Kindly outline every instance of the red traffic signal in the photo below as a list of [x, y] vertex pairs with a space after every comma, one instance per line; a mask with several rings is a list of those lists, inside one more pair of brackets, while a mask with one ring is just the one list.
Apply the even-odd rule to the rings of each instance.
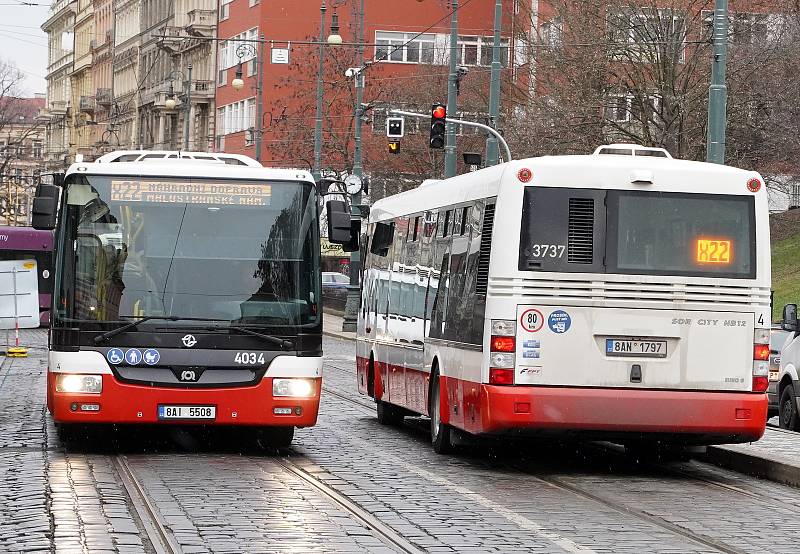
[[432, 105], [431, 112], [430, 142], [429, 144], [430, 148], [439, 149], [444, 148], [445, 143], [446, 121], [447, 112], [446, 110], [446, 106], [440, 103], [436, 103]]

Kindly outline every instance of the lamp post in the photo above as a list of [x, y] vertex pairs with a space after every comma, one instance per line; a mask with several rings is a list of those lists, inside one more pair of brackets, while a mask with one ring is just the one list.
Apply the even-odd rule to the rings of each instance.
[[[456, 116], [457, 110], [457, 100], [459, 76], [458, 71], [458, 0], [451, 0], [450, 5], [452, 10], [451, 23], [451, 30], [449, 56], [448, 95], [447, 104], [447, 114]], [[445, 160], [445, 177], [447, 178], [455, 176], [457, 168], [456, 163], [457, 146], [456, 145], [456, 125], [448, 120], [446, 127]]]
[[707, 146], [707, 162], [724, 164], [725, 158], [726, 107], [727, 101], [726, 72], [728, 32], [728, 0], [715, 0], [714, 20], [712, 41], [713, 47], [713, 57], [711, 80], [711, 84], [709, 88]]
[[[188, 64], [187, 68], [188, 72], [188, 77], [185, 83], [184, 97], [182, 100], [184, 103], [183, 109], [184, 113], [184, 143], [183, 150], [189, 150], [189, 123], [191, 103], [192, 72], [193, 68], [192, 64]], [[171, 110], [175, 108], [177, 104], [176, 100], [177, 98], [174, 92], [173, 85], [173, 75], [179, 75], [179, 80], [183, 80], [183, 74], [177, 70], [169, 74], [170, 84], [168, 98], [165, 103], [166, 108]]]
[[[347, 191], [351, 194], [351, 220], [361, 220], [361, 209], [363, 182], [362, 142], [362, 127], [364, 80], [364, 71], [368, 65], [364, 59], [364, 46], [363, 42], [365, 14], [364, 7], [364, 0], [359, 1], [358, 23], [356, 28], [357, 62], [361, 64], [359, 68], [349, 68], [346, 75], [354, 77], [355, 83], [356, 97], [354, 111], [354, 156], [352, 189]], [[357, 316], [360, 293], [360, 251], [355, 249], [350, 255], [349, 275], [350, 279], [347, 289], [347, 296], [342, 327], [343, 332], [355, 332], [357, 325]]]
[[255, 47], [248, 43], [240, 44], [235, 51], [239, 61], [238, 67], [232, 85], [233, 89], [239, 91], [244, 87], [242, 66], [244, 58], [253, 58], [257, 68], [257, 80], [255, 88], [256, 94], [256, 123], [253, 130], [255, 145], [255, 157], [257, 161], [261, 161], [262, 154], [263, 118], [263, 82], [264, 50], [265, 38], [263, 34], [260, 36], [258, 57], [256, 53]]
[[[500, 96], [501, 83], [500, 76], [502, 66], [500, 61], [501, 49], [502, 5], [502, 0], [495, 1], [493, 49], [492, 56], [490, 87], [489, 110], [490, 124], [493, 128], [497, 128], [499, 118]], [[496, 165], [499, 161], [499, 153], [498, 142], [495, 137], [490, 135], [487, 139], [486, 152], [487, 166], [491, 166]]]
[[[316, 102], [315, 121], [314, 144], [314, 158], [312, 174], [318, 184], [322, 178], [321, 169], [322, 141], [323, 121], [323, 100], [324, 90], [323, 86], [324, 66], [326, 14], [327, 9], [325, 0], [323, 0], [320, 7], [321, 19], [320, 19], [318, 68], [316, 88]], [[334, 12], [331, 27], [331, 33], [327, 38], [327, 44], [334, 46], [342, 44], [342, 38], [339, 34], [338, 17]]]

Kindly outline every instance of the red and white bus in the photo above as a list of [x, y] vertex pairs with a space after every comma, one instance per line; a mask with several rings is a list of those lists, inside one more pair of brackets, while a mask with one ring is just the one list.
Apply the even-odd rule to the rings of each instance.
[[365, 258], [357, 343], [358, 390], [376, 399], [379, 421], [393, 424], [412, 414], [430, 415], [434, 449], [448, 451], [454, 429], [477, 435], [571, 432], [640, 446], [654, 442], [688, 444], [744, 442], [761, 438], [766, 423], [770, 309], [770, 257], [767, 194], [759, 174], [724, 166], [671, 159], [666, 151], [623, 145], [597, 149], [594, 155], [544, 157], [516, 161], [436, 182], [379, 201], [372, 207], [362, 248]]
[[163, 153], [159, 159], [148, 158], [146, 152], [126, 152], [128, 159], [109, 154], [93, 163], [74, 163], [63, 178], [63, 194], [52, 185], [43, 185], [34, 203], [34, 227], [53, 229], [57, 219], [54, 305], [50, 330], [47, 404], [61, 435], [70, 435], [76, 424], [169, 424], [237, 425], [261, 428], [274, 445], [289, 445], [296, 427], [314, 426], [318, 415], [322, 367], [321, 334], [320, 250], [317, 195], [314, 181], [308, 171], [266, 168], [244, 156], [224, 155], [242, 163], [233, 164], [198, 153]]

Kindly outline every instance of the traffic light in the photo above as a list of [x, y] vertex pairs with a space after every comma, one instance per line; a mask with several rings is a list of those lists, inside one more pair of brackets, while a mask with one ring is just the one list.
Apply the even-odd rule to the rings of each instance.
[[430, 141], [430, 148], [439, 149], [444, 148], [445, 143], [446, 121], [447, 114], [446, 111], [446, 106], [440, 103], [436, 103], [432, 105], [431, 114]]
[[399, 153], [399, 149], [400, 143], [397, 141], [391, 141], [387, 144], [389, 144], [389, 152], [392, 154], [397, 154]]
[[403, 138], [404, 134], [404, 118], [400, 117], [388, 117], [386, 121], [386, 136], [391, 139], [398, 139]]

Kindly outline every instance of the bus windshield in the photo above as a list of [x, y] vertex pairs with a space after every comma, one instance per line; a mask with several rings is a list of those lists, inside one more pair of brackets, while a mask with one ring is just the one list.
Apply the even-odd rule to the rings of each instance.
[[[95, 321], [117, 321], [131, 317], [160, 316], [217, 320], [257, 326], [291, 326], [315, 323], [318, 317], [319, 285], [318, 267], [319, 245], [315, 191], [310, 183], [291, 182], [225, 181], [193, 178], [78, 176], [68, 185], [66, 216], [62, 219], [65, 255], [60, 258], [61, 270], [56, 325], [62, 317]], [[187, 322], [158, 320], [159, 326], [181, 326]]]

